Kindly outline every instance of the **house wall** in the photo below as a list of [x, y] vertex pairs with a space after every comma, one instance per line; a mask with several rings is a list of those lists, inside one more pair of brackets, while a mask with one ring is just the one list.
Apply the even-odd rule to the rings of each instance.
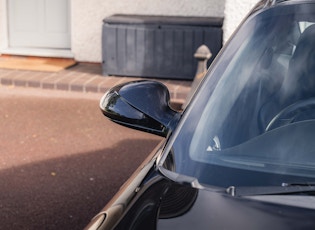
[[226, 0], [224, 13], [225, 17], [223, 28], [224, 32], [223, 39], [225, 43], [237, 27], [245, 17], [258, 1], [259, 0], [236, 0], [238, 1], [232, 0]]
[[[109, 16], [117, 13], [132, 14], [161, 15], [196, 16], [213, 16], [224, 17], [224, 41], [226, 41], [247, 13], [258, 0], [197, 0], [193, 1], [189, 0], [131, 0], [118, 0], [114, 1], [108, 0], [71, 0], [71, 50], [74, 56], [77, 61], [97, 62], [101, 62], [101, 36], [103, 19]], [[8, 47], [8, 31], [7, 8], [7, 0], [0, 0], [0, 51]]]
[[224, 17], [224, 4], [225, 0], [197, 0], [193, 1], [189, 0], [144, 0], [132, 0], [134, 1], [126, 0], [113, 1], [111, 0], [93, 0], [89, 1], [83, 0], [72, 0], [72, 51], [75, 57], [79, 61], [101, 62], [101, 39], [102, 21], [104, 18], [117, 13], [124, 14], [165, 15], [198, 16], [215, 16]]

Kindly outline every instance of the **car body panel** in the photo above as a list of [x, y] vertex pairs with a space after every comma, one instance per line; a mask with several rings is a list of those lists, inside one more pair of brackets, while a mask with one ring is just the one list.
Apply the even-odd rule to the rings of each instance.
[[[306, 196], [303, 197], [291, 195], [285, 196], [258, 196], [234, 197], [223, 191], [205, 188], [203, 189], [198, 189], [171, 181], [162, 176], [152, 165], [151, 178], [142, 178], [148, 181], [139, 188], [131, 200], [123, 198], [123, 204], [116, 200], [112, 205], [99, 215], [107, 214], [107, 218], [112, 218], [118, 220], [112, 229], [177, 229], [209, 229], [209, 226], [214, 229], [313, 229], [315, 225], [315, 205], [306, 205], [310, 202], [314, 202], [314, 197]], [[91, 227], [87, 229], [108, 229], [108, 223], [104, 221], [100, 222], [95, 217], [93, 225], [98, 224], [97, 228]], [[117, 214], [110, 211], [117, 208], [118, 216], [114, 217], [110, 216]], [[144, 168], [144, 172], [137, 175], [147, 175], [148, 169]], [[124, 201], [129, 200], [129, 204]], [[288, 204], [288, 200], [293, 201]]]
[[[166, 137], [124, 185], [117, 194], [91, 222], [86, 229], [113, 229], [117, 230], [134, 229], [164, 230], [171, 229], [315, 229], [315, 183], [314, 142], [315, 118], [302, 116], [294, 114], [294, 118], [282, 117], [295, 111], [304, 112], [305, 107], [313, 106], [314, 96], [300, 104], [294, 104], [271, 114], [264, 118], [266, 105], [279, 92], [291, 93], [290, 89], [299, 87], [300, 82], [287, 79], [292, 73], [297, 74], [297, 69], [288, 67], [296, 58], [294, 51], [307, 53], [302, 41], [303, 36], [315, 27], [315, 1], [299, 1], [295, 0], [283, 1], [274, 1], [266, 0], [258, 3], [246, 18], [232, 38], [224, 47], [212, 64], [206, 76], [200, 84], [188, 106], [181, 113], [169, 109], [169, 97], [165, 91], [157, 90], [161, 86], [149, 88], [156, 83], [144, 82], [129, 83], [115, 88], [104, 96], [107, 102], [101, 107], [104, 115], [121, 124], [119, 120], [126, 121], [124, 125]], [[144, 122], [136, 127], [132, 122], [128, 124], [128, 114], [117, 115], [121, 107], [112, 106], [110, 111], [103, 111], [106, 106], [115, 104], [117, 96], [129, 106], [137, 109], [143, 115], [154, 119], [154, 127], [163, 127], [152, 131]], [[129, 96], [120, 90], [133, 85], [138, 89], [148, 84], [147, 94], [164, 94], [154, 101], [163, 100], [156, 109], [147, 103], [139, 103], [139, 95]], [[265, 90], [267, 96], [261, 98], [251, 97]], [[270, 59], [276, 59], [277, 68], [272, 68]], [[260, 74], [257, 78], [251, 77], [250, 72]], [[275, 85], [269, 93], [270, 88], [263, 88], [264, 84], [268, 86]], [[166, 116], [154, 112], [163, 110]], [[282, 21], [271, 21], [278, 16]], [[291, 99], [301, 95], [293, 94]], [[115, 99], [109, 95], [115, 93]], [[288, 20], [295, 21], [289, 25]], [[247, 90], [247, 85], [253, 86]], [[281, 87], [285, 83], [287, 88]], [[147, 108], [140, 108], [143, 104]]]

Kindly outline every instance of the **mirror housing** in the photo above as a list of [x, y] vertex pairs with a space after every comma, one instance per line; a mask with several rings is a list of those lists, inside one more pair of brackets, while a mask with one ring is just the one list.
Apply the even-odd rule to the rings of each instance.
[[140, 81], [134, 81], [115, 86], [105, 93], [100, 102], [100, 108], [103, 114], [111, 120], [119, 124], [132, 128], [166, 137], [169, 132], [173, 131], [176, 126], [179, 119], [180, 113], [173, 110], [170, 106], [170, 97], [169, 92], [166, 86], [159, 82], [144, 80]]

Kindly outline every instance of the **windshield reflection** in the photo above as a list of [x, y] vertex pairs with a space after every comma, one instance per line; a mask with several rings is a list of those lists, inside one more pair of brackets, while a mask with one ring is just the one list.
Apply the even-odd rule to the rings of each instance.
[[173, 145], [174, 161], [176, 172], [195, 177], [202, 183], [225, 186], [233, 184], [252, 185], [279, 184], [283, 181], [307, 179], [315, 177], [315, 161], [313, 156], [315, 149], [312, 139], [315, 133], [315, 53], [315, 9], [314, 4], [307, 4], [296, 6], [294, 4], [275, 7], [252, 17], [240, 30], [223, 54], [211, 68], [199, 94], [195, 98], [189, 113], [182, 128]]

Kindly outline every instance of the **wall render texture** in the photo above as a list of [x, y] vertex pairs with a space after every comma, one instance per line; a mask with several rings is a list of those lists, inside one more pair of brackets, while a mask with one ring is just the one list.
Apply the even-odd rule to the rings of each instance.
[[81, 0], [72, 0], [72, 51], [75, 55], [75, 59], [79, 61], [101, 62], [101, 35], [103, 20], [104, 18], [117, 13], [124, 14], [166, 15], [185, 16], [213, 16], [224, 17], [224, 4], [225, 0], [197, 0], [193, 2], [190, 0], [145, 0], [147, 1], [139, 0], [121, 0], [117, 1], [103, 0], [93, 0], [89, 1]]

